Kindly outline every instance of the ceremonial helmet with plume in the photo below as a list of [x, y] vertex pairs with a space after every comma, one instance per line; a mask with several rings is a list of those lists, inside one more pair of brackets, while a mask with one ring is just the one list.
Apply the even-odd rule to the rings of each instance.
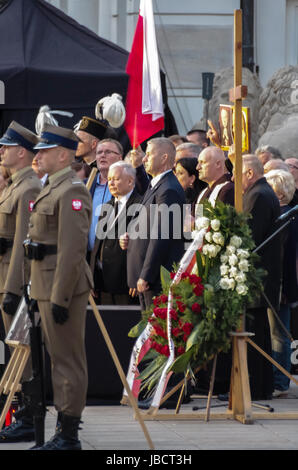
[[98, 120], [103, 121], [101, 120], [107, 121], [110, 126], [114, 128], [118, 128], [124, 123], [126, 115], [125, 108], [123, 104], [121, 95], [114, 92], [111, 96], [107, 96], [103, 98], [98, 101], [95, 107], [95, 115]]
[[73, 117], [73, 113], [65, 111], [59, 110], [51, 110], [49, 106], [47, 105], [43, 105], [45, 106], [40, 107], [35, 123], [35, 128], [37, 135], [41, 135], [44, 125], [47, 124], [58, 126], [58, 122], [53, 116], [53, 114], [61, 115], [69, 117]]

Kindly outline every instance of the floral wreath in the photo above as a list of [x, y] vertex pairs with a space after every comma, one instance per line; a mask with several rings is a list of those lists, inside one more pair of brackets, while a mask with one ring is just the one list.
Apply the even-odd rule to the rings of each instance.
[[[205, 229], [203, 244], [195, 254], [196, 262], [193, 268], [182, 273], [179, 282], [173, 283], [178, 267], [171, 272], [162, 267], [161, 272], [162, 292], [153, 299], [153, 304], [149, 310], [142, 312], [142, 321], [129, 332], [130, 337], [139, 336], [149, 323], [152, 327], [150, 335], [151, 346], [149, 351], [144, 357], [142, 361], [144, 367], [138, 378], [141, 382], [141, 389], [154, 390], [170, 355], [168, 319], [170, 314], [170, 332], [175, 358], [168, 371], [179, 373], [193, 372], [195, 368], [202, 366], [220, 351], [227, 352], [231, 343], [231, 332], [239, 328], [242, 316], [245, 310], [262, 291], [262, 280], [265, 272], [257, 266], [259, 257], [253, 250], [255, 246], [248, 223], [249, 214], [237, 213], [234, 207], [219, 202], [213, 207], [209, 201], [203, 201], [203, 216], [196, 219], [196, 227], [191, 236], [195, 238], [197, 233]], [[171, 308], [169, 309], [169, 292], [171, 292]]]

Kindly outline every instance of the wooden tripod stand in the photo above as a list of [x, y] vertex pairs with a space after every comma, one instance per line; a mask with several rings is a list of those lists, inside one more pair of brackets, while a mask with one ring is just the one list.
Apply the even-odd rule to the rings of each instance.
[[[298, 413], [285, 413], [276, 415], [272, 413], [252, 413], [252, 406], [248, 372], [247, 357], [247, 343], [254, 348], [268, 360], [298, 385], [297, 381], [283, 368], [259, 347], [251, 338], [254, 334], [244, 331], [243, 326], [237, 332], [231, 333], [232, 339], [232, 367], [230, 387], [229, 406], [227, 413], [214, 413], [212, 416], [216, 419], [233, 419], [238, 420], [244, 424], [252, 424], [254, 418], [271, 419], [298, 419]], [[247, 93], [247, 88], [242, 85], [242, 10], [235, 10], [234, 15], [234, 87], [230, 92], [230, 100], [234, 102], [234, 114], [235, 118], [234, 137], [235, 156], [234, 169], [235, 191], [235, 207], [238, 212], [242, 212], [242, 99], [246, 97]], [[181, 392], [177, 406], [175, 415], [157, 413], [158, 408], [150, 409], [145, 415], [147, 420], [194, 419], [204, 419], [208, 420], [210, 415], [210, 406], [213, 387], [216, 362], [216, 356], [214, 361], [207, 406], [206, 414], [178, 414], [180, 408], [182, 393]], [[184, 388], [184, 381], [181, 381], [162, 399], [161, 404], [165, 402], [171, 395], [181, 387]]]
[[0, 382], [0, 395], [7, 395], [6, 401], [0, 417], [0, 430], [5, 422], [5, 418], [8, 412], [14, 397], [15, 393], [20, 390], [20, 381], [24, 370], [30, 355], [31, 350], [29, 345], [23, 344], [19, 342], [9, 341], [5, 342], [14, 349], [11, 356]]

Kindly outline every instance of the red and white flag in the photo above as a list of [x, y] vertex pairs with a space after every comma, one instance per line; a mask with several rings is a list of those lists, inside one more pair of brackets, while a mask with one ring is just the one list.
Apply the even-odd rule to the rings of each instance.
[[129, 76], [126, 104], [126, 118], [124, 126], [130, 140], [131, 144], [134, 148], [164, 128], [164, 115], [159, 64], [152, 4], [152, 0], [140, 0], [140, 6], [139, 15], [131, 50], [126, 67], [126, 72]]

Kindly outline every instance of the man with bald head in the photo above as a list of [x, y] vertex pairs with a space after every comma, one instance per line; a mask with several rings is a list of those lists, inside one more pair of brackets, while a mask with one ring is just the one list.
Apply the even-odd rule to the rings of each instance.
[[127, 265], [128, 285], [130, 289], [138, 291], [141, 308], [146, 309], [150, 307], [153, 296], [158, 294], [161, 290], [160, 273], [161, 265], [171, 271], [174, 262], [179, 262], [184, 252], [183, 223], [183, 205], [185, 201], [184, 191], [173, 172], [176, 150], [174, 145], [168, 138], [161, 137], [150, 140], [147, 145], [146, 152], [143, 162], [147, 173], [153, 178], [143, 198], [141, 211], [128, 231], [126, 241], [122, 240], [121, 245], [123, 249], [127, 248]]
[[227, 161], [224, 153], [220, 148], [211, 146], [203, 150], [199, 155], [197, 169], [199, 173], [199, 178], [208, 184], [208, 187], [201, 192], [198, 198], [197, 203], [206, 199], [207, 199], [214, 205], [217, 200], [219, 200], [227, 204], [234, 205], [234, 184], [231, 180], [231, 177], [227, 170], [225, 162]]

